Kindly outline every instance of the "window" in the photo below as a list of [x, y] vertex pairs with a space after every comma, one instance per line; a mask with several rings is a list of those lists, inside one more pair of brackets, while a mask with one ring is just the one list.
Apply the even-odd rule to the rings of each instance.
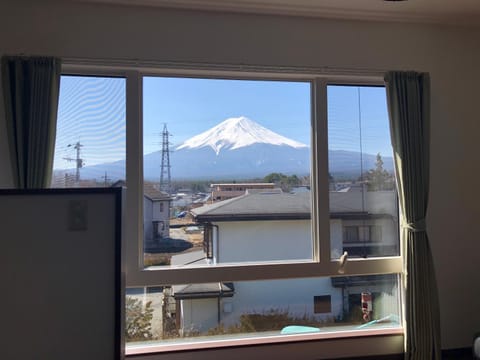
[[378, 225], [365, 225], [351, 226], [344, 226], [344, 243], [372, 242], [381, 242], [381, 234], [382, 228]]
[[[385, 88], [378, 86], [359, 86], [327, 85], [328, 109], [328, 125], [330, 204], [331, 232], [330, 230], [332, 258], [338, 258], [344, 251], [348, 251], [349, 255], [358, 257], [400, 256], [398, 225], [398, 204], [393, 171], [393, 154], [391, 146], [386, 103]], [[375, 242], [374, 246], [367, 245], [366, 242]], [[359, 252], [359, 246], [364, 246], [363, 250]]]
[[359, 227], [357, 226], [345, 226], [344, 229], [344, 243], [360, 242], [358, 241], [360, 241], [359, 238], [360, 238], [359, 233]]
[[[147, 73], [128, 71], [123, 80], [123, 116], [110, 123], [120, 127], [126, 149], [120, 156], [112, 156], [95, 164], [104, 177], [104, 184], [127, 185], [126, 223], [127, 253], [127, 303], [147, 319], [145, 337], [130, 336], [127, 353], [133, 354], [147, 343], [156, 351], [221, 345], [216, 340], [228, 339], [227, 345], [241, 344], [236, 340], [265, 341], [265, 336], [291, 340], [302, 332], [322, 338], [322, 328], [337, 333], [348, 331], [362, 332], [401, 333], [401, 284], [399, 276], [402, 270], [398, 232], [398, 216], [384, 87], [370, 84], [343, 84], [334, 79], [296, 74], [249, 77], [241, 73], [215, 74], [189, 71], [181, 76]], [[67, 156], [86, 160], [81, 167], [69, 165], [73, 176], [79, 168], [80, 175], [69, 187], [89, 181], [98, 185], [103, 178], [90, 175], [89, 125], [81, 125], [82, 136], [75, 129], [63, 143], [79, 144], [80, 153]], [[81, 101], [74, 107], [63, 91], [59, 105], [79, 117], [89, 113]], [[374, 294], [369, 322], [363, 318], [361, 296], [364, 292]], [[66, 118], [59, 110], [58, 139], [67, 133]], [[113, 172], [107, 164], [122, 164], [125, 172]], [[350, 256], [347, 265], [341, 265], [339, 258], [346, 250]], [[68, 157], [59, 150], [56, 161]], [[72, 87], [73, 94], [82, 87]]]
[[[310, 222], [310, 206], [311, 198], [309, 193], [296, 194], [297, 187], [310, 185], [311, 171], [310, 141], [311, 137], [311, 83], [306, 81], [277, 81], [206, 78], [191, 78], [144, 76], [143, 81], [143, 125], [144, 183], [171, 197], [172, 213], [187, 211], [188, 216], [171, 222], [178, 227], [162, 243], [145, 236], [144, 243], [145, 256], [152, 258], [152, 253], [160, 254], [159, 259], [163, 264], [166, 257], [173, 266], [199, 265], [207, 263], [211, 266], [228, 263], [249, 262], [265, 262], [281, 260], [313, 260], [313, 246]], [[213, 240], [212, 262], [206, 259], [200, 236], [192, 230], [210, 223], [216, 225]], [[264, 239], [260, 241], [245, 233], [241, 218], [253, 220], [250, 229]], [[214, 221], [226, 215], [232, 220], [219, 225]], [[294, 243], [289, 240], [300, 233], [302, 240]], [[284, 220], [288, 226], [280, 222], [276, 225], [275, 219]], [[212, 187], [218, 190], [212, 195], [210, 191]], [[144, 212], [145, 217], [152, 216]]]
[[61, 77], [54, 162], [54, 169], [52, 179], [52, 187], [60, 188], [69, 187], [105, 187], [112, 186], [115, 182], [122, 181], [125, 185], [126, 170], [125, 166], [126, 148], [126, 113], [125, 95], [126, 88], [125, 78], [90, 76], [69, 76], [65, 75]]
[[204, 252], [209, 260], [213, 258], [213, 226], [210, 224], [204, 224], [203, 231], [204, 234], [203, 243]]
[[329, 295], [324, 295], [322, 296], [314, 296], [314, 312], [315, 314], [324, 313], [330, 313], [331, 311], [331, 296]]

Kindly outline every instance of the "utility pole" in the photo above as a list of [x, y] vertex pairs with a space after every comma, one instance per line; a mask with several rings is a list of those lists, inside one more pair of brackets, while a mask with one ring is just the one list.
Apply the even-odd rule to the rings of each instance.
[[105, 175], [101, 177], [104, 181], [104, 187], [107, 187], [108, 181], [112, 179], [108, 178], [107, 173], [105, 170]]
[[64, 160], [71, 161], [75, 161], [76, 165], [76, 166], [75, 182], [78, 184], [80, 180], [80, 168], [82, 168], [84, 164], [82, 158], [80, 158], [80, 150], [83, 145], [78, 141], [74, 144], [68, 144], [67, 148], [68, 147], [73, 147], [76, 151], [76, 157], [74, 158], [66, 157], [68, 158], [63, 158]]
[[167, 129], [167, 125], [165, 123], [162, 134], [162, 147], [160, 177], [160, 190], [170, 194], [171, 188], [170, 158], [169, 153], [170, 153], [169, 146], [169, 136], [171, 136]]

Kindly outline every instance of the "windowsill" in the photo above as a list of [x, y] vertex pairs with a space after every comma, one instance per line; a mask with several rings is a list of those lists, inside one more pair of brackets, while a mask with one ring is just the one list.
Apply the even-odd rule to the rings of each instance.
[[162, 353], [176, 351], [203, 350], [243, 346], [263, 345], [305, 341], [312, 341], [366, 337], [392, 335], [403, 335], [405, 330], [401, 327], [386, 327], [385, 326], [372, 329], [357, 329], [338, 331], [325, 331], [313, 333], [308, 333], [285, 335], [278, 336], [278, 332], [266, 332], [265, 335], [260, 336], [256, 333], [250, 335], [245, 334], [240, 338], [234, 338], [226, 336], [216, 336], [215, 339], [205, 337], [191, 338], [187, 341], [169, 341], [165, 341], [161, 344], [157, 341], [127, 344], [126, 349], [126, 355], [136, 355]]

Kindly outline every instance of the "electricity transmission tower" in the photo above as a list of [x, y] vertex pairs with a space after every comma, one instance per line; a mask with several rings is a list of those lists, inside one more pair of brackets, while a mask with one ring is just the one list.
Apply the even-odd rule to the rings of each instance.
[[68, 147], [73, 147], [76, 151], [76, 157], [74, 158], [67, 157], [62, 159], [69, 161], [75, 161], [76, 165], [76, 168], [75, 181], [78, 185], [80, 178], [80, 168], [82, 168], [84, 164], [83, 160], [80, 156], [80, 150], [83, 145], [78, 141], [74, 144], [68, 144], [67, 148]]
[[162, 134], [162, 147], [160, 177], [160, 190], [170, 194], [171, 188], [170, 160], [169, 139], [170, 134], [167, 129], [167, 125], [165, 123]]

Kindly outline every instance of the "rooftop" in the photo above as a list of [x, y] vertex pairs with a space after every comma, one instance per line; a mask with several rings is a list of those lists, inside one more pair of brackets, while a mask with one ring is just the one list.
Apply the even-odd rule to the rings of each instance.
[[273, 183], [214, 183], [210, 185], [211, 187], [218, 186], [241, 186], [246, 187], [250, 186], [255, 187], [263, 187], [261, 186], [272, 187], [276, 185]]
[[[236, 221], [259, 220], [292, 220], [311, 219], [311, 195], [310, 191], [295, 193], [282, 193], [266, 191], [250, 193], [230, 199], [192, 209], [191, 213], [197, 222], [216, 221]], [[361, 192], [355, 191], [351, 192], [329, 192], [330, 212], [332, 218], [354, 218], [397, 216], [395, 192], [391, 191], [366, 192], [363, 197]]]
[[173, 285], [173, 295], [176, 300], [187, 299], [212, 298], [225, 297], [232, 297], [234, 294], [234, 287], [233, 283], [222, 283], [219, 282], [215, 283], [206, 283], [183, 285]]
[[227, 221], [233, 219], [238, 220], [263, 219], [310, 219], [310, 193], [295, 194], [281, 193], [269, 193], [251, 193], [223, 201], [193, 209], [191, 213], [198, 221], [207, 220]]
[[154, 184], [145, 182], [144, 185], [144, 195], [150, 199], [153, 200], [171, 200], [169, 194], [159, 190]]

